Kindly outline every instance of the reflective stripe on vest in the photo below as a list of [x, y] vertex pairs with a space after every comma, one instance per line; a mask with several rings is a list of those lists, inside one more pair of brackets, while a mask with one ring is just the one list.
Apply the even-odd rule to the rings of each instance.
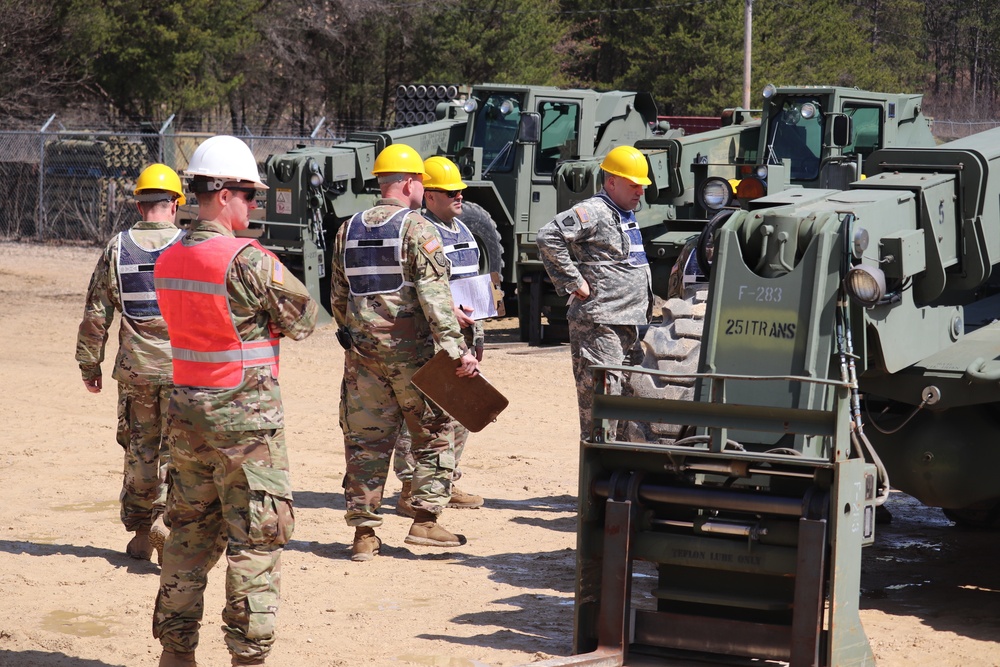
[[167, 249], [155, 264], [155, 284], [161, 311], [167, 325], [172, 348], [174, 385], [223, 389], [237, 388], [243, 381], [244, 369], [252, 367], [271, 366], [273, 377], [277, 377], [280, 348], [278, 337], [269, 335], [263, 339], [244, 341], [240, 339], [231, 315], [227, 284], [229, 269], [236, 256], [248, 245], [252, 245], [277, 261], [276, 257], [254, 241], [221, 235], [189, 246], [179, 243]]
[[[644, 248], [641, 232], [633, 211], [623, 211], [613, 203], [609, 196], [602, 192], [594, 196], [605, 202], [608, 206], [618, 217], [619, 227], [629, 240], [629, 252], [628, 263], [632, 266], [640, 267], [649, 264]], [[600, 266], [617, 264], [617, 261], [601, 261], [597, 262], [581, 262], [590, 265]]]
[[117, 240], [117, 264], [118, 286], [124, 315], [134, 320], [146, 320], [161, 317], [156, 298], [153, 274], [154, 265], [157, 259], [166, 249], [180, 238], [182, 231], [178, 230], [164, 245], [150, 250], [140, 247], [132, 236], [132, 229], [119, 233]]
[[436, 220], [433, 220], [442, 238], [444, 254], [451, 264], [450, 279], [463, 278], [478, 275], [479, 267], [480, 252], [474, 237], [468, 227], [457, 218], [454, 218], [458, 230], [453, 230]]
[[365, 211], [355, 214], [348, 223], [344, 251], [344, 267], [352, 295], [359, 296], [397, 292], [401, 287], [412, 283], [404, 280], [403, 268], [401, 260], [402, 228], [404, 219], [411, 210], [403, 208], [378, 225], [368, 225], [364, 223]]

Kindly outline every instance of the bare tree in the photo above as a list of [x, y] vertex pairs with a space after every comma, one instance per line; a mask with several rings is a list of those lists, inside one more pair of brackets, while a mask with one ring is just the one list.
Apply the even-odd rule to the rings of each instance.
[[0, 5], [0, 75], [0, 115], [17, 118], [37, 117], [41, 111], [55, 107], [75, 89], [79, 81], [71, 60], [62, 50], [62, 18], [54, 0], [4, 0]]

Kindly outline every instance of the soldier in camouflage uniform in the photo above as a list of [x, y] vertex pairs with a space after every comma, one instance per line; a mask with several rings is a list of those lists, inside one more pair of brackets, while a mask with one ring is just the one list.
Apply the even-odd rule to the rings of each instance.
[[160, 314], [153, 291], [153, 265], [160, 254], [182, 234], [174, 223], [178, 205], [185, 203], [179, 176], [166, 165], [153, 164], [140, 174], [135, 190], [135, 198], [142, 220], [110, 240], [98, 261], [90, 281], [84, 315], [79, 328], [76, 356], [87, 391], [99, 393], [103, 386], [101, 367], [108, 335], [116, 311], [121, 313], [118, 351], [112, 376], [118, 383], [118, 417], [117, 442], [124, 450], [124, 477], [120, 497], [120, 516], [126, 530], [135, 534], [126, 547], [126, 553], [133, 558], [149, 560], [155, 547], [160, 561], [167, 530], [162, 519], [167, 492], [166, 475], [168, 458], [163, 433], [163, 419], [172, 383], [171, 358], [166, 326]]
[[280, 592], [280, 556], [293, 531], [292, 495], [278, 376], [279, 340], [285, 336], [300, 341], [314, 330], [318, 308], [305, 287], [274, 255], [250, 239], [235, 238], [234, 232], [247, 228], [257, 189], [264, 188], [251, 150], [236, 137], [218, 136], [206, 140], [193, 155], [186, 174], [192, 176], [191, 189], [197, 193], [201, 219], [157, 263], [155, 272], [157, 295], [171, 338], [175, 387], [168, 408], [167, 438], [172, 465], [166, 517], [172, 531], [166, 543], [152, 630], [163, 646], [159, 667], [194, 666], [208, 573], [223, 553], [227, 556], [226, 603], [222, 614], [224, 637], [234, 665], [263, 665], [272, 647]]
[[[475, 239], [468, 227], [458, 217], [462, 210], [462, 192], [467, 186], [461, 179], [458, 166], [444, 156], [432, 156], [425, 161], [424, 199], [425, 205], [420, 214], [435, 225], [442, 237], [445, 255], [449, 263], [449, 280], [472, 277], [479, 274], [480, 251]], [[412, 476], [415, 464], [411, 449], [412, 441], [408, 430], [403, 428], [395, 448], [393, 463], [396, 476], [403, 483], [397, 508], [398, 513], [412, 517], [414, 513], [411, 502]], [[483, 506], [484, 500], [481, 496], [461, 490], [455, 483], [463, 476], [459, 466], [469, 434], [468, 428], [453, 419], [455, 468], [452, 479], [453, 483], [447, 507], [461, 509], [475, 509]], [[453, 303], [454, 312], [468, 347], [475, 352], [476, 359], [481, 362], [484, 349], [484, 331], [482, 321], [471, 318], [472, 308]]]
[[[577, 387], [581, 438], [588, 441], [592, 436], [593, 377], [590, 368], [595, 365], [622, 365], [629, 349], [637, 342], [637, 325], [648, 324], [652, 308], [651, 276], [634, 212], [649, 180], [647, 162], [642, 153], [630, 146], [619, 146], [608, 153], [601, 165], [604, 175], [604, 190], [562, 213], [539, 230], [536, 238], [540, 255], [549, 276], [558, 291], [569, 296], [568, 320], [573, 368]], [[607, 392], [620, 395], [623, 379], [619, 373], [609, 373]], [[610, 434], [614, 436], [615, 424], [610, 424]]]
[[449, 416], [424, 397], [411, 383], [412, 375], [441, 348], [456, 361], [456, 375], [470, 376], [478, 372], [478, 360], [469, 352], [455, 318], [448, 280], [448, 264], [437, 229], [417, 212], [423, 193], [423, 162], [414, 149], [403, 144], [391, 144], [378, 155], [372, 172], [378, 176], [382, 197], [375, 207], [357, 214], [339, 228], [333, 251], [331, 306], [344, 338], [350, 335], [341, 393], [340, 420], [345, 439], [346, 472], [344, 480], [348, 525], [356, 527], [351, 560], [368, 561], [379, 552], [381, 543], [373, 530], [383, 523], [379, 511], [396, 438], [404, 422], [412, 435], [414, 521], [405, 540], [409, 544], [447, 547], [461, 545], [462, 539], [437, 524], [437, 518], [449, 500], [455, 463], [452, 421]]

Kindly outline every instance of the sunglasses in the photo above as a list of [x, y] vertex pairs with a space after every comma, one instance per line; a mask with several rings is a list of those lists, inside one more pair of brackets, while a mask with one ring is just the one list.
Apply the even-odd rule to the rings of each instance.
[[228, 188], [225, 188], [233, 192], [238, 192], [243, 194], [246, 202], [249, 203], [256, 199], [256, 189], [250, 188], [241, 188], [232, 187]]
[[461, 190], [430, 190], [436, 192], [443, 194], [450, 199], [454, 199], [457, 195], [461, 193]]

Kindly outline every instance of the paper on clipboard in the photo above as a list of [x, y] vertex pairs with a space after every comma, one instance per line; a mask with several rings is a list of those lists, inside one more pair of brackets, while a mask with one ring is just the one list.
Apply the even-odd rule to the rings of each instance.
[[453, 300], [456, 307], [474, 308], [470, 318], [477, 320], [499, 316], [494, 298], [491, 276], [486, 274], [465, 278], [452, 279], [449, 284], [451, 288]]

